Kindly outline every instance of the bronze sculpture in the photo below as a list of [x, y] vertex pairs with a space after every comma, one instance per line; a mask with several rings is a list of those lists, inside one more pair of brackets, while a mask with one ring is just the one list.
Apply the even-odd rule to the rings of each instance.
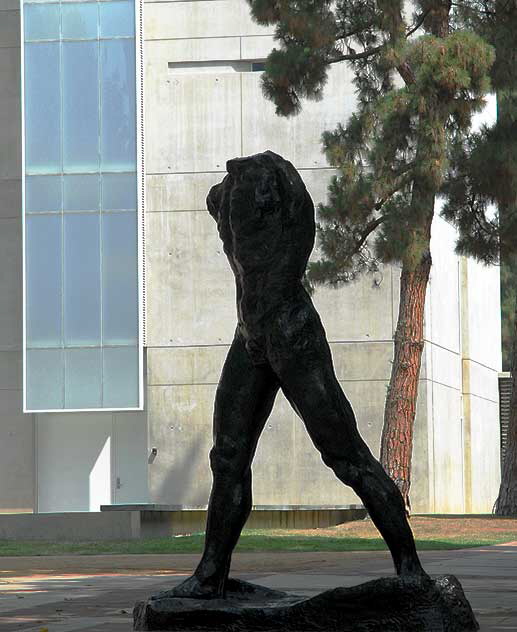
[[[290, 162], [269, 151], [252, 156], [228, 161], [225, 180], [211, 189], [206, 204], [215, 221], [236, 280], [238, 326], [224, 365], [216, 396], [214, 414], [214, 445], [210, 457], [214, 480], [209, 503], [204, 554], [193, 575], [177, 586], [136, 604], [134, 611], [134, 630], [230, 630], [252, 632], [266, 631], [413, 632], [462, 632], [479, 629], [458, 580], [451, 576], [430, 579], [420, 565], [401, 494], [365, 444], [358, 431], [354, 413], [337, 380], [323, 326], [302, 281], [315, 236], [314, 205], [299, 175]], [[228, 578], [232, 553], [251, 510], [251, 465], [258, 440], [280, 388], [303, 421], [313, 442], [339, 479], [357, 492], [390, 549], [398, 577], [382, 578], [350, 588], [338, 588], [307, 598]]]
[[170, 596], [210, 597], [223, 595], [232, 553], [251, 510], [251, 464], [259, 437], [270, 413], [279, 387], [304, 423], [311, 438], [325, 462], [342, 482], [351, 486], [361, 499], [389, 547], [398, 574], [424, 574], [418, 558], [400, 493], [360, 436], [353, 411], [336, 378], [323, 326], [302, 281], [315, 236], [314, 206], [302, 180], [292, 164], [273, 152], [268, 151], [253, 156], [231, 160], [227, 163], [228, 174], [221, 183], [212, 188], [207, 199], [208, 210], [217, 223], [218, 230], [236, 280], [238, 323], [234, 339], [225, 362], [216, 395], [214, 417], [214, 445], [210, 457], [214, 480], [209, 504], [205, 551], [193, 577], [171, 591]]

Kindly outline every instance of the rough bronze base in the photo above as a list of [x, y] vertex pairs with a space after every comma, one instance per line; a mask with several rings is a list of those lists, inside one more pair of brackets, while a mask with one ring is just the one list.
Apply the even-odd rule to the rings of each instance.
[[249, 632], [468, 632], [480, 629], [459, 582], [454, 576], [444, 576], [425, 581], [403, 580], [397, 577], [374, 580], [351, 588], [337, 588], [309, 598], [272, 590], [237, 580], [229, 580], [226, 598], [209, 600], [176, 598], [153, 599], [137, 603], [134, 609], [134, 630], [162, 630], [182, 632], [200, 631]]

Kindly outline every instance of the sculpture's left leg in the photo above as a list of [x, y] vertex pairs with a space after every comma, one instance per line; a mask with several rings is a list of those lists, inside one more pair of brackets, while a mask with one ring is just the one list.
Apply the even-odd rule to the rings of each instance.
[[237, 334], [228, 353], [216, 394], [214, 410], [214, 445], [210, 454], [213, 482], [207, 514], [207, 523], [204, 552], [193, 575], [171, 590], [158, 594], [154, 598], [171, 597], [187, 597], [209, 599], [223, 596], [233, 550], [252, 508], [252, 481], [251, 466], [259, 437], [271, 412], [279, 386], [275, 375], [268, 365], [256, 366], [252, 363], [242, 338]]
[[397, 573], [401, 575], [425, 575], [417, 555], [413, 535], [407, 520], [404, 504], [400, 492], [371, 452], [359, 433], [354, 413], [335, 376], [330, 351], [322, 329], [316, 326], [314, 331], [303, 336], [303, 340], [290, 341], [284, 348], [284, 352], [276, 353], [272, 365], [280, 380], [283, 392], [304, 422], [312, 440], [322, 456], [323, 461], [332, 469], [340, 480], [353, 488], [360, 498], [390, 549]]

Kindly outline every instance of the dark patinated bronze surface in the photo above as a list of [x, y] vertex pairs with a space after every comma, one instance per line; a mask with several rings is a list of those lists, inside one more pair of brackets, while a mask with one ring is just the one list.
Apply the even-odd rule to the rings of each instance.
[[[300, 417], [323, 460], [343, 483], [352, 487], [360, 498], [390, 549], [397, 574], [404, 579], [432, 586], [420, 564], [400, 493], [360, 436], [353, 411], [335, 376], [330, 350], [320, 318], [301, 282], [315, 237], [314, 206], [303, 182], [292, 164], [273, 152], [268, 152], [227, 162], [228, 173], [222, 182], [211, 189], [207, 199], [208, 210], [214, 218], [236, 281], [238, 323], [233, 342], [225, 362], [216, 395], [214, 414], [214, 446], [210, 455], [213, 483], [209, 504], [204, 554], [194, 574], [180, 585], [150, 599], [161, 603], [139, 605], [138, 625], [143, 626], [144, 613], [195, 601], [216, 600], [219, 605], [228, 594], [228, 576], [232, 553], [252, 506], [251, 466], [258, 440], [280, 388]], [[283, 603], [275, 608], [278, 613], [295, 606]]]
[[143, 602], [135, 608], [135, 630], [205, 631], [244, 632], [473, 632], [479, 629], [469, 604], [457, 579], [451, 575], [425, 580], [418, 578], [400, 577], [382, 578], [349, 588], [338, 588], [326, 591], [314, 597], [304, 597], [272, 590], [230, 578], [225, 599], [200, 600], [174, 597]]

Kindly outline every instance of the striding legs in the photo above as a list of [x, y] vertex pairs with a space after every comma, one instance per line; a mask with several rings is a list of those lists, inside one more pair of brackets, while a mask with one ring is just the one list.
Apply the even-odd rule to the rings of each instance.
[[304, 422], [312, 440], [325, 462], [342, 482], [352, 487], [360, 498], [390, 549], [397, 575], [426, 577], [420, 563], [400, 492], [370, 451], [358, 431], [354, 413], [335, 376], [330, 351], [319, 319], [311, 306], [305, 305], [306, 318], [301, 319], [303, 332], [283, 327], [268, 355], [269, 363], [258, 366], [252, 363], [241, 337], [237, 333], [226, 359], [217, 391], [214, 412], [214, 445], [210, 455], [213, 483], [208, 509], [205, 547], [200, 563], [192, 576], [171, 590], [156, 596], [211, 598], [223, 596], [230, 566], [231, 556], [252, 506], [251, 465], [260, 435], [269, 416], [279, 387]]

